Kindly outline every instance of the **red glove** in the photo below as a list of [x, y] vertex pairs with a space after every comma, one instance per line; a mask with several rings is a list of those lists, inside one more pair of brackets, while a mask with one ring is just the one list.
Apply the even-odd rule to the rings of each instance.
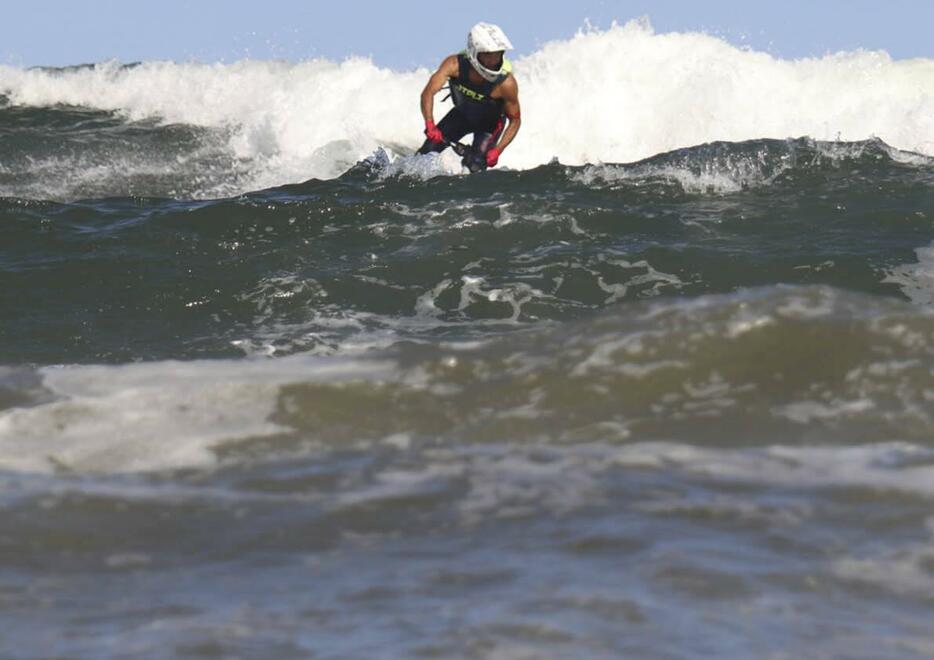
[[440, 129], [435, 124], [433, 120], [426, 120], [425, 125], [425, 134], [430, 141], [437, 143], [444, 142], [444, 137]]
[[501, 152], [497, 147], [493, 147], [486, 152], [486, 162], [488, 167], [494, 167], [497, 165]]

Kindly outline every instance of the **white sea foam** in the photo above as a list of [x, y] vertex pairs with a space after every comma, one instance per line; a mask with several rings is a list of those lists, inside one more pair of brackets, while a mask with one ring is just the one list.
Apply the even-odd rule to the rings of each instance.
[[214, 466], [217, 457], [211, 449], [223, 442], [271, 435], [286, 429], [268, 420], [275, 409], [280, 387], [289, 383], [317, 379], [330, 381], [377, 375], [381, 367], [373, 361], [334, 360], [294, 357], [276, 360], [170, 362], [42, 369], [43, 384], [57, 399], [34, 407], [9, 409], [0, 414], [0, 469], [38, 473], [62, 470], [84, 473], [116, 473]]
[[[882, 51], [841, 52], [818, 58], [789, 61], [737, 47], [712, 36], [695, 33], [656, 34], [645, 20], [603, 30], [585, 30], [569, 39], [552, 42], [514, 62], [523, 108], [523, 130], [501, 161], [506, 167], [529, 168], [559, 158], [564, 164], [630, 162], [667, 151], [711, 141], [809, 136], [819, 140], [862, 140], [875, 136], [896, 147], [934, 156], [934, 59], [895, 61]], [[252, 175], [237, 182], [247, 189], [337, 175], [384, 145], [400, 153], [416, 149], [423, 137], [417, 98], [430, 72], [428, 67], [402, 73], [379, 67], [366, 58], [351, 58], [344, 61], [244, 61], [232, 64], [149, 62], [129, 69], [112, 63], [64, 72], [0, 66], [0, 91], [15, 104], [38, 106], [69, 104], [120, 112], [131, 119], [158, 118], [165, 122], [231, 129], [227, 147], [232, 157], [250, 163]], [[713, 174], [713, 180], [699, 179], [697, 185], [726, 185]], [[444, 113], [439, 94], [436, 114]], [[394, 167], [407, 172], [405, 163]]]
[[934, 453], [931, 449], [907, 443], [894, 442], [848, 447], [808, 447], [774, 446], [762, 449], [710, 449], [677, 443], [647, 442], [634, 444], [618, 449], [609, 460], [614, 464], [631, 467], [677, 469], [709, 478], [739, 482], [815, 488], [866, 488], [906, 493], [927, 497], [934, 497]]
[[918, 305], [929, 308], [934, 308], [934, 245], [915, 249], [917, 257], [917, 263], [904, 264], [894, 267], [882, 281], [897, 284], [908, 298]]
[[667, 165], [654, 165], [624, 166], [599, 164], [588, 166], [572, 178], [588, 186], [595, 184], [643, 183], [648, 179], [656, 179], [679, 185], [687, 193], [728, 193], [737, 192], [750, 185], [761, 185], [769, 183], [772, 178], [782, 171], [777, 171], [771, 176], [767, 177], [758, 173], [724, 166], [720, 168], [714, 167], [712, 172], [694, 173], [682, 167]]
[[[430, 388], [437, 395], [433, 382], [418, 370], [399, 370], [393, 361], [362, 357], [326, 358], [294, 356], [271, 360], [199, 361], [40, 369], [47, 396], [30, 407], [11, 408], [0, 412], [0, 471], [46, 473], [61, 470], [83, 473], [115, 473], [213, 467], [218, 462], [215, 450], [219, 445], [291, 431], [272, 416], [279, 406], [282, 387], [295, 383], [378, 382], [396, 381], [410, 388]], [[608, 470], [658, 469], [716, 481], [769, 484], [810, 488], [859, 487], [934, 497], [934, 450], [913, 444], [895, 442], [846, 447], [804, 446], [713, 448], [675, 442], [628, 441], [627, 445], [597, 444], [566, 446], [552, 441], [562, 432], [556, 427], [555, 436], [541, 435], [530, 445], [555, 456], [556, 462], [540, 467], [536, 459], [520, 469], [526, 477], [535, 472], [535, 484], [551, 487], [551, 477], [565, 479], [567, 474], [580, 474], [577, 491], [593, 490], [595, 479]], [[715, 378], [688, 384], [692, 396], [713, 405], [735, 406], [722, 380]], [[536, 410], [537, 400], [530, 394], [530, 406], [489, 412], [500, 417], [525, 418]], [[497, 460], [494, 472], [514, 470], [514, 458], [525, 451], [514, 445], [505, 447], [504, 462]], [[631, 432], [623, 425], [615, 429], [597, 423], [590, 428], [599, 437], [629, 438]], [[385, 441], [403, 449], [413, 444], [411, 433], [403, 429]], [[834, 411], [794, 409], [790, 412], [808, 418], [825, 417]], [[463, 450], [469, 454], [488, 450], [469, 443]], [[639, 350], [637, 345], [619, 345], [617, 350]], [[459, 358], [451, 355], [451, 366], [456, 366]], [[442, 394], [457, 395], [455, 389]]]
[[929, 599], [934, 598], [934, 572], [930, 569], [934, 558], [934, 518], [929, 518], [926, 525], [929, 532], [927, 540], [910, 543], [896, 550], [886, 549], [873, 556], [849, 557], [840, 558], [833, 561], [832, 570], [838, 577], [848, 580], [865, 583], [893, 593]]
[[[907, 443], [883, 443], [854, 447], [796, 447], [779, 445], [759, 448], [708, 448], [673, 442], [633, 442], [619, 446], [592, 444], [568, 446], [537, 442], [523, 447], [495, 445], [450, 447], [429, 450], [430, 465], [405, 479], [379, 483], [375, 492], [367, 489], [366, 496], [396, 496], [398, 486], [437, 488], [433, 480], [457, 478], [471, 485], [459, 507], [463, 522], [470, 524], [492, 517], [523, 516], [543, 507], [556, 512], [567, 512], [608, 500], [606, 477], [620, 470], [658, 470], [684, 477], [723, 483], [819, 490], [858, 488], [929, 498], [934, 497], [934, 451]], [[810, 505], [804, 502], [777, 509], [762, 506], [754, 500], [739, 501], [723, 495], [702, 505], [748, 519], [762, 519], [777, 524], [797, 524], [810, 515]], [[639, 510], [664, 514], [697, 503], [697, 499], [662, 495], [634, 504]]]

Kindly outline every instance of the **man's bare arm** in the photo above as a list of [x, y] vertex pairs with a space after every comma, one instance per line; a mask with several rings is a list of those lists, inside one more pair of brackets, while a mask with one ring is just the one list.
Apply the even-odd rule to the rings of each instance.
[[448, 83], [449, 79], [458, 75], [459, 69], [456, 55], [451, 55], [442, 62], [438, 69], [430, 78], [421, 95], [421, 111], [425, 121], [433, 121], [433, 112], [434, 96]]
[[496, 146], [499, 151], [503, 151], [513, 140], [521, 127], [521, 111], [518, 96], [518, 86], [513, 76], [510, 76], [501, 86], [501, 97], [504, 102], [504, 112], [508, 120], [508, 125]]

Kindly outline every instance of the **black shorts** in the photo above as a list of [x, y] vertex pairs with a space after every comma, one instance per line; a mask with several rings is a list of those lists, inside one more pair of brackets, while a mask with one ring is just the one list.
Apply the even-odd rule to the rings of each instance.
[[417, 152], [419, 154], [424, 154], [443, 151], [448, 146], [447, 142], [456, 142], [469, 133], [474, 134], [472, 148], [476, 153], [484, 154], [495, 145], [498, 138], [503, 129], [505, 123], [502, 117], [494, 124], [479, 127], [472, 125], [468, 117], [456, 107], [451, 109], [437, 125], [445, 138], [445, 142], [438, 143], [426, 140]]

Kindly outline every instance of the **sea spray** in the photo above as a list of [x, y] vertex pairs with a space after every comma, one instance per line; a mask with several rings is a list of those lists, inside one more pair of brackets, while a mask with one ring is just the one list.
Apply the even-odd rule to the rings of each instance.
[[[706, 142], [805, 136], [821, 140], [861, 140], [876, 137], [899, 149], [934, 155], [934, 98], [926, 91], [934, 87], [934, 62], [924, 59], [895, 61], [882, 51], [854, 51], [792, 61], [737, 47], [715, 37], [697, 33], [655, 33], [646, 21], [634, 21], [603, 30], [589, 29], [516, 59], [515, 68], [523, 110], [523, 130], [502, 161], [505, 167], [527, 169], [557, 159], [566, 164], [627, 162]], [[423, 139], [416, 100], [435, 63], [414, 71], [394, 72], [362, 57], [337, 62], [321, 59], [295, 63], [250, 61], [222, 64], [148, 62], [127, 67], [114, 62], [64, 70], [0, 67], [0, 91], [14, 106], [49, 107], [65, 105], [114, 112], [129, 122], [154, 119], [163, 124], [180, 124], [224, 131], [222, 150], [249, 172], [231, 184], [239, 192], [314, 178], [334, 178], [382, 145], [401, 154], [411, 153]], [[436, 116], [446, 112], [443, 94], [436, 97]]]

